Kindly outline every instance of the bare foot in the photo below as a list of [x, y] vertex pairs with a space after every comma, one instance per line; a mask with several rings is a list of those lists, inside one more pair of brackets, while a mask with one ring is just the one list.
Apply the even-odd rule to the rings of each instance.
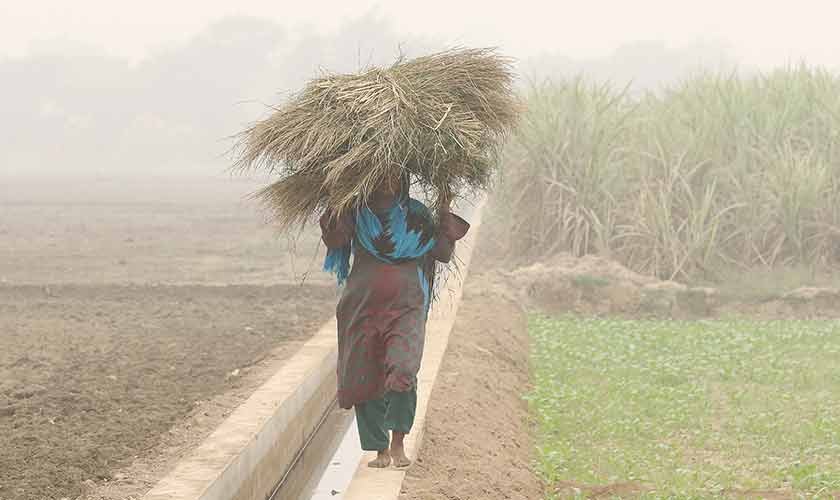
[[386, 448], [386, 450], [377, 451], [377, 458], [372, 461], [368, 462], [368, 467], [375, 468], [387, 468], [391, 463], [391, 456]]
[[390, 453], [393, 458], [395, 467], [400, 468], [408, 467], [411, 463], [411, 461], [405, 454], [403, 446], [395, 447], [392, 446]]
[[393, 437], [390, 449], [390, 456], [393, 458], [395, 467], [400, 468], [408, 467], [411, 463], [405, 454], [403, 441], [405, 434], [393, 432]]

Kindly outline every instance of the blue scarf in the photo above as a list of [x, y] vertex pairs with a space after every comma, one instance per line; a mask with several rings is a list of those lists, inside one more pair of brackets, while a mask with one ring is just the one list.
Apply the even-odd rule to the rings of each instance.
[[[336, 274], [339, 285], [344, 284], [350, 272], [350, 259], [355, 250], [356, 245], [360, 245], [373, 256], [383, 262], [390, 264], [397, 264], [418, 259], [426, 255], [436, 245], [434, 221], [428, 208], [421, 202], [409, 197], [405, 197], [396, 201], [383, 217], [378, 216], [366, 206], [357, 208], [355, 217], [356, 233], [350, 244], [340, 248], [329, 250], [324, 263], [324, 270]], [[420, 273], [425, 287], [428, 282], [421, 268]]]

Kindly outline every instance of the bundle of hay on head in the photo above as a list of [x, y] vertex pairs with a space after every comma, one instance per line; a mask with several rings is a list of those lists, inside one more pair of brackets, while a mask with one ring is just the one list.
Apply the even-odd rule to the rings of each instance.
[[490, 49], [455, 49], [406, 61], [400, 60], [388, 68], [373, 68], [357, 74], [329, 75], [314, 80], [266, 119], [257, 123], [240, 135], [236, 167], [243, 169], [264, 169], [279, 176], [278, 180], [257, 194], [270, 210], [281, 229], [305, 223], [327, 208], [340, 216], [358, 203], [365, 203], [380, 184], [394, 178], [406, 179], [424, 191], [433, 208], [441, 200], [448, 200], [487, 189], [497, 167], [503, 140], [515, 122], [520, 107], [514, 90], [512, 62]]

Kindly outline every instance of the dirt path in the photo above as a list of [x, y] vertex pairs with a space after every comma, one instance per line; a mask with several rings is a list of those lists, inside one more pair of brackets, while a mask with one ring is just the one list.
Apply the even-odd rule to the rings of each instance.
[[409, 471], [403, 485], [402, 500], [458, 500], [537, 499], [542, 498], [542, 485], [530, 469], [534, 447], [531, 431], [528, 425], [528, 408], [521, 395], [528, 389], [529, 344], [524, 313], [515, 303], [489, 288], [480, 275], [469, 278], [460, 310], [429, 406], [424, 441], [418, 460]]

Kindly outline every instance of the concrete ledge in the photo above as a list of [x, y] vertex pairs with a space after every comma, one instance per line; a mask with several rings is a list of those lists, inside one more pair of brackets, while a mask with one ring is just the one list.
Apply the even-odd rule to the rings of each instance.
[[[430, 316], [427, 324], [425, 349], [421, 369], [418, 375], [418, 400], [414, 426], [412, 431], [405, 439], [406, 454], [413, 460], [417, 457], [423, 438], [427, 407], [447, 346], [461, 300], [463, 290], [462, 285], [468, 276], [468, 271], [481, 222], [484, 201], [482, 199], [474, 211], [470, 234], [459, 245], [458, 256], [461, 260], [461, 282], [443, 295]], [[406, 470], [393, 469], [374, 469], [367, 467], [366, 463], [375, 457], [375, 453], [366, 453], [361, 459], [351, 482], [343, 498], [345, 500], [395, 500], [399, 497]]]
[[336, 327], [334, 319], [322, 327], [275, 375], [259, 388], [222, 423], [209, 437], [148, 493], [143, 497], [147, 500], [262, 500], [269, 497], [334, 401], [336, 393]]

